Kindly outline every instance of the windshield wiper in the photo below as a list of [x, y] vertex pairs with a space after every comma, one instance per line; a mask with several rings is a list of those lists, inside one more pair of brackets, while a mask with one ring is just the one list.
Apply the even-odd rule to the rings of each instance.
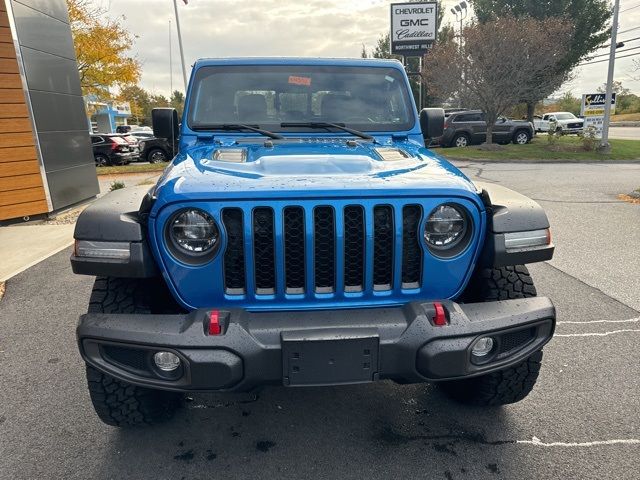
[[320, 128], [326, 129], [333, 128], [338, 129], [351, 134], [360, 138], [368, 140], [374, 140], [374, 137], [367, 134], [363, 132], [347, 127], [343, 124], [324, 122], [285, 122], [280, 125], [283, 128], [291, 127], [293, 128], [297, 127]]
[[192, 127], [192, 129], [196, 131], [209, 130], [239, 131], [246, 130], [258, 133], [273, 139], [283, 139], [283, 136], [273, 132], [259, 128], [253, 125], [239, 124], [199, 124]]

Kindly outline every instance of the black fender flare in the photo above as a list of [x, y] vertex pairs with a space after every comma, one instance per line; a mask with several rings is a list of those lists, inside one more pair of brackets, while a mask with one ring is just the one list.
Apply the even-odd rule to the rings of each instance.
[[481, 182], [474, 182], [479, 191], [487, 212], [487, 234], [481, 257], [481, 265], [491, 267], [500, 267], [540, 262], [550, 260], [553, 256], [555, 247], [552, 242], [544, 246], [513, 251], [508, 251], [505, 245], [505, 233], [524, 232], [550, 229], [550, 224], [548, 218], [543, 208], [535, 201], [526, 196], [500, 185]]
[[74, 237], [75, 241], [114, 242], [125, 242], [130, 244], [130, 257], [128, 261], [77, 256], [75, 249], [71, 257], [72, 272], [78, 274], [132, 278], [147, 278], [159, 275], [155, 260], [149, 248], [147, 236], [147, 218], [154, 200], [153, 189], [149, 190], [149, 186], [136, 186], [113, 191], [94, 202], [81, 213], [75, 226]]

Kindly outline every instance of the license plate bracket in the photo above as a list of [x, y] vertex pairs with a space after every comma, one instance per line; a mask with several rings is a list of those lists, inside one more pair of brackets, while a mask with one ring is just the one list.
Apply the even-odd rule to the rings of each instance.
[[318, 386], [363, 383], [371, 382], [378, 379], [379, 338], [375, 330], [365, 329], [346, 329], [341, 332], [321, 330], [283, 332], [281, 338], [283, 365], [283, 383], [287, 386]]

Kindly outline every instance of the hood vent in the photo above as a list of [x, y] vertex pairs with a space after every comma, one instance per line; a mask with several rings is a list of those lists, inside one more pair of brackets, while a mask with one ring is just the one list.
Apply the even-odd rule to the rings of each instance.
[[247, 150], [243, 148], [230, 148], [228, 149], [218, 149], [214, 151], [213, 156], [213, 161], [219, 161], [233, 163], [245, 163], [247, 159]]
[[378, 155], [383, 159], [381, 160], [392, 162], [401, 161], [411, 157], [403, 150], [397, 148], [387, 147], [378, 147], [374, 149]]

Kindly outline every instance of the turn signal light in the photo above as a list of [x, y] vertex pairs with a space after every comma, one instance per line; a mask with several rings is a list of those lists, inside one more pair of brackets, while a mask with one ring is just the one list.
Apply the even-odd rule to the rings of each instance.
[[444, 307], [440, 302], [434, 302], [433, 305], [435, 309], [435, 314], [433, 318], [433, 324], [437, 326], [446, 326], [448, 322], [447, 321], [446, 313]]

